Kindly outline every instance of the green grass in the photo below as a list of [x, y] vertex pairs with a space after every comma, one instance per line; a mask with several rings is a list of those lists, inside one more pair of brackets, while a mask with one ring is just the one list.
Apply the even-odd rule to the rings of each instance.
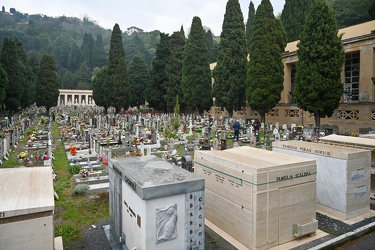
[[[63, 142], [55, 140], [56, 148], [53, 153], [55, 158], [53, 162], [54, 167], [57, 174], [57, 179], [54, 184], [55, 190], [59, 196], [59, 200], [55, 201], [55, 236], [62, 236], [64, 246], [69, 246], [73, 241], [82, 241], [82, 232], [89, 226], [98, 222], [107, 221], [109, 218], [109, 197], [107, 192], [96, 194], [94, 199], [89, 195], [74, 195], [73, 190], [75, 183], [71, 173], [69, 171], [69, 164]], [[52, 134], [53, 138], [60, 138], [57, 123], [53, 123], [52, 130]]]

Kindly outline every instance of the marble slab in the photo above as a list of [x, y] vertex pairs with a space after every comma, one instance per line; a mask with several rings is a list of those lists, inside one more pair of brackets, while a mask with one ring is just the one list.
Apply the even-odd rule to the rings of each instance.
[[370, 165], [371, 153], [369, 150], [331, 145], [327, 144], [298, 141], [285, 141], [272, 143], [273, 151], [290, 155], [302, 157], [316, 160], [317, 166], [317, 192], [316, 199], [317, 203], [327, 207], [326, 211], [333, 213], [343, 219], [348, 219], [361, 214], [369, 212], [370, 206], [369, 200], [370, 192], [370, 178], [371, 170]]
[[250, 249], [265, 249], [279, 245], [297, 238], [293, 233], [293, 225], [307, 225], [307, 234], [315, 232], [317, 225], [315, 218], [316, 166], [315, 160], [307, 159], [249, 147], [239, 147], [223, 151], [196, 151], [194, 158], [195, 174], [205, 178], [206, 184], [206, 218], [222, 230]]

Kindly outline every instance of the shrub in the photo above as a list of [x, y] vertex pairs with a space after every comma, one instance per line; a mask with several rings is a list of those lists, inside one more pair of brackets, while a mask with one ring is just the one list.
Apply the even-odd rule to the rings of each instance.
[[89, 185], [85, 184], [79, 184], [75, 186], [73, 190], [73, 193], [76, 195], [80, 195], [85, 193], [85, 191], [89, 189]]
[[79, 165], [71, 165], [69, 168], [69, 172], [72, 174], [78, 174], [81, 169], [81, 166]]

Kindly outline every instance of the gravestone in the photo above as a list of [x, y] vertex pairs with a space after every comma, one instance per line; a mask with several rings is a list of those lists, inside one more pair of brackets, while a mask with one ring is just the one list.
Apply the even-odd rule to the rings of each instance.
[[342, 219], [348, 219], [370, 212], [370, 176], [371, 172], [370, 163], [370, 151], [366, 150], [330, 145], [326, 144], [296, 141], [288, 141], [273, 143], [273, 151], [290, 155], [316, 160], [317, 164], [317, 180], [316, 199], [319, 209]]
[[152, 249], [156, 250], [173, 249], [194, 249], [205, 250], [204, 233], [204, 208], [205, 204], [204, 195], [204, 179], [157, 157], [153, 156], [145, 157], [131, 157], [111, 159], [109, 163], [110, 197], [110, 223], [111, 233], [114, 239], [127, 239], [122, 242], [125, 249]]
[[[195, 176], [205, 177], [205, 193], [206, 219], [241, 243], [248, 249], [266, 249], [292, 241], [304, 235], [314, 233], [318, 228], [318, 223], [316, 219], [315, 201], [316, 183], [316, 162], [312, 160], [249, 147], [241, 147], [220, 151], [195, 151], [194, 159]], [[293, 231], [294, 225], [297, 230]]]
[[250, 138], [250, 147], [256, 147], [256, 137], [253, 135], [251, 135]]
[[219, 145], [219, 142], [217, 138], [216, 137], [213, 141], [213, 150], [217, 150]]

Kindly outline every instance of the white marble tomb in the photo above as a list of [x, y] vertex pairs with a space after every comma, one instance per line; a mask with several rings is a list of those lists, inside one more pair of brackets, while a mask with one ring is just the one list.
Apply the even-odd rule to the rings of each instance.
[[370, 212], [370, 164], [371, 160], [370, 151], [366, 150], [331, 145], [319, 143], [315, 143], [299, 141], [284, 141], [272, 143], [273, 151], [290, 155], [302, 157], [316, 160], [317, 166], [317, 195], [316, 199], [319, 209], [343, 219], [348, 219]]
[[112, 236], [129, 249], [152, 249], [156, 250], [175, 249], [189, 249], [204, 250], [204, 203], [204, 179], [193, 174], [155, 156], [146, 156], [142, 157], [130, 157], [110, 159], [109, 164], [110, 194], [110, 225]]
[[206, 182], [205, 197], [205, 211], [206, 219], [250, 249], [266, 249], [286, 243], [304, 235], [314, 233], [318, 228], [316, 217], [315, 199], [316, 195], [316, 162], [312, 160], [249, 147], [238, 147], [223, 151], [195, 151], [194, 162], [196, 176], [204, 177]]
[[0, 169], [0, 249], [11, 249], [15, 250], [20, 249], [32, 249], [49, 250], [54, 249], [54, 227], [53, 223], [54, 205], [54, 195], [52, 173], [51, 167], [35, 167], [31, 168], [8, 168]]

